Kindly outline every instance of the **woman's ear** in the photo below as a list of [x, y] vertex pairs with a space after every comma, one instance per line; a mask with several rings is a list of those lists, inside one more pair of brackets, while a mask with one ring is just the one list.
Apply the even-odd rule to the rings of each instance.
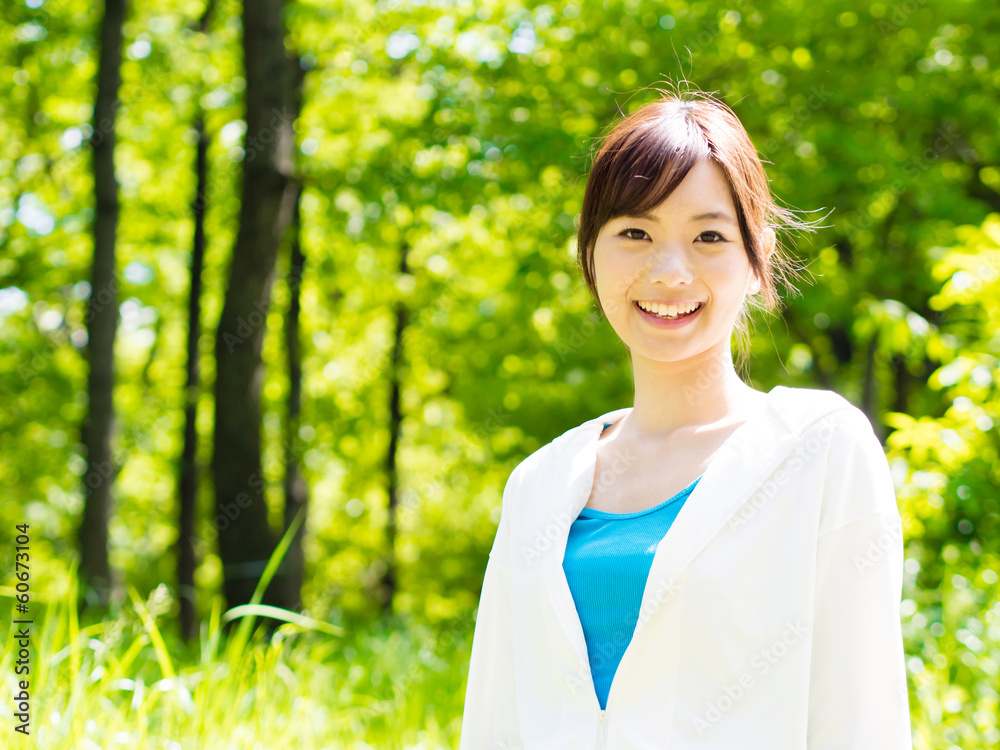
[[774, 230], [770, 227], [766, 227], [761, 234], [761, 246], [764, 258], [768, 257], [775, 248], [776, 240], [776, 236]]

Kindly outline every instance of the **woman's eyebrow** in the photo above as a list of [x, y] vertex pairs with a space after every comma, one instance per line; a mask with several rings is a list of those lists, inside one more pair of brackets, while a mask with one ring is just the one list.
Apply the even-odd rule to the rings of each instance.
[[735, 220], [726, 212], [721, 210], [696, 215], [691, 217], [691, 221], [694, 221], [710, 219], [717, 219], [735, 224]]
[[[721, 209], [695, 215], [689, 218], [690, 221], [698, 221], [712, 219], [716, 219], [735, 224], [735, 220], [725, 211]], [[625, 214], [626, 217], [646, 220], [656, 223], [658, 220], [656, 216], [647, 212]]]

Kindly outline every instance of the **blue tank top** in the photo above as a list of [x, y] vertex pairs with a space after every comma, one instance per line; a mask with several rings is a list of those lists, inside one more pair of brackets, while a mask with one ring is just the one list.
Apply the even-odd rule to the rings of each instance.
[[701, 478], [699, 478], [672, 497], [653, 507], [632, 513], [612, 513], [584, 507], [570, 529], [563, 563], [563, 567], [581, 623], [587, 646], [591, 672], [601, 709], [605, 709], [610, 686], [619, 663], [632, 637], [638, 618], [643, 593], [657, 545], [668, 531], [682, 506]]

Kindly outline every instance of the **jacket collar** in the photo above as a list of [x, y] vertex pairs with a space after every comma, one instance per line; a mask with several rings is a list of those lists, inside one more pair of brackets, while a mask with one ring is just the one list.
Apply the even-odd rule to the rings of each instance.
[[[657, 546], [642, 598], [633, 640], [648, 620], [673, 597], [677, 577], [725, 526], [796, 446], [800, 432], [818, 417], [850, 403], [834, 392], [776, 386], [768, 394], [763, 406], [734, 431], [713, 456], [701, 479], [685, 502], [668, 532]], [[570, 432], [564, 454], [569, 465], [563, 464], [567, 481], [565, 492], [556, 493], [551, 510], [556, 514], [566, 513], [570, 519], [554, 542], [555, 553], [546, 557], [546, 583], [568, 638], [582, 664], [589, 666], [585, 638], [563, 568], [563, 562], [570, 527], [586, 504], [593, 486], [598, 440], [604, 425], [630, 413], [632, 406], [607, 413], [584, 423]]]

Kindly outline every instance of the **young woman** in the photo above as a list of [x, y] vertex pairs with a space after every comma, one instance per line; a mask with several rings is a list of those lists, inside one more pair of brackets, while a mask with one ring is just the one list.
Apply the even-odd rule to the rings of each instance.
[[713, 748], [729, 750], [899, 750], [912, 748], [899, 609], [903, 563], [901, 521], [885, 456], [865, 414], [833, 391], [777, 386], [765, 394], [744, 383], [734, 367], [730, 343], [734, 333], [746, 336], [747, 307], [778, 308], [777, 287], [796, 271], [776, 242], [776, 228], [810, 228], [776, 205], [756, 150], [734, 112], [709, 94], [665, 94], [620, 122], [601, 144], [589, 176], [579, 223], [578, 252], [584, 278], [603, 314], [631, 354], [635, 405], [583, 422], [533, 453], [513, 471], [505, 487], [499, 525], [486, 570], [471, 654], [460, 750], [539, 750]]

